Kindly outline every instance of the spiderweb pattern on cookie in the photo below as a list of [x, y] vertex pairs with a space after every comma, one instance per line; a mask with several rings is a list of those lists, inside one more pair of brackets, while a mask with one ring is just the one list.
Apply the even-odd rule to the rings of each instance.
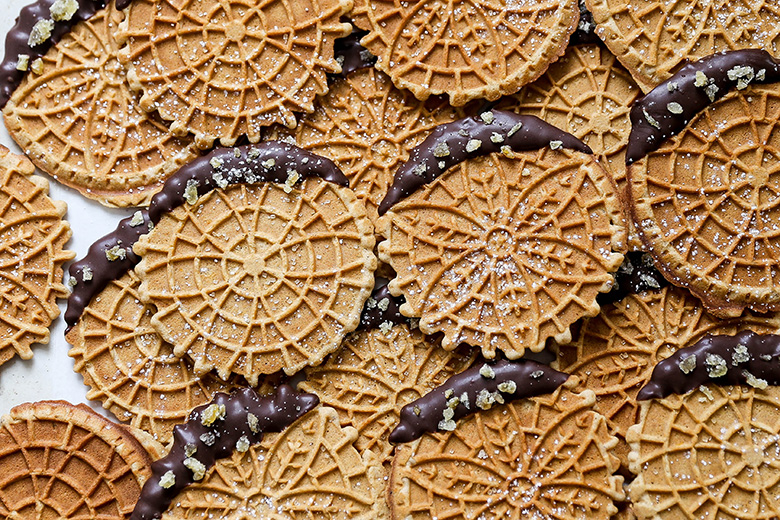
[[104, 407], [122, 420], [129, 420], [131, 425], [146, 431], [165, 445], [171, 440], [174, 426], [185, 422], [193, 408], [210, 402], [216, 391], [228, 392], [236, 386], [236, 380], [226, 384], [210, 372], [199, 377], [194, 375], [189, 359], [174, 357], [173, 346], [163, 341], [150, 324], [155, 308], [142, 304], [138, 292], [140, 281], [132, 270], [119, 279], [111, 282], [85, 309], [79, 321], [67, 335], [68, 342], [72, 344], [69, 355], [74, 358], [74, 371], [81, 373], [88, 388], [87, 399], [101, 401]]
[[[302, 117], [292, 134], [296, 145], [333, 160], [349, 179], [351, 187], [365, 204], [372, 222], [378, 220], [377, 209], [393, 179], [396, 168], [409, 158], [410, 151], [421, 142], [436, 125], [456, 120], [460, 116], [444, 102], [422, 103], [407, 92], [397, 90], [385, 74], [372, 68], [363, 68], [335, 81], [327, 95], [323, 97], [313, 114]], [[269, 138], [279, 138], [284, 132], [277, 129]]]
[[331, 520], [373, 520], [377, 518], [375, 508], [381, 500], [375, 479], [376, 465], [369, 459], [364, 459], [352, 445], [357, 435], [354, 429], [340, 427], [337, 413], [331, 408], [318, 407], [279, 434], [267, 435], [260, 445], [251, 447], [244, 453], [235, 451], [231, 458], [219, 460], [202, 481], [186, 488], [162, 517], [166, 520], [205, 518], [225, 518], [234, 519], [249, 518], [292, 519], [327, 518]]
[[236, 185], [204, 195], [193, 207], [185, 203], [164, 216], [150, 234], [143, 236], [135, 247], [143, 259], [136, 269], [142, 281], [139, 293], [158, 308], [151, 323], [164, 339], [175, 346], [176, 355], [188, 354], [194, 361], [196, 374], [216, 368], [224, 380], [231, 372], [242, 375], [255, 385], [258, 375], [285, 370], [289, 375], [309, 364], [318, 364], [326, 354], [336, 349], [344, 335], [357, 327], [362, 306], [373, 288], [376, 259], [373, 254], [374, 234], [363, 207], [349, 189], [312, 177], [293, 189], [281, 184]]
[[514, 360], [526, 350], [541, 351], [548, 337], [569, 338], [569, 326], [583, 316], [597, 314], [596, 296], [612, 284], [610, 272], [617, 269], [623, 257], [612, 250], [625, 242], [620, 204], [606, 173], [590, 157], [576, 152], [544, 150], [507, 156], [495, 154], [466, 161], [395, 205], [380, 221], [377, 227], [386, 240], [379, 245], [380, 257], [398, 273], [388, 286], [394, 294], [402, 293], [407, 301], [400, 309], [405, 315], [421, 317], [420, 330], [427, 334], [444, 332], [443, 348], [451, 349], [463, 342], [481, 347], [484, 355], [493, 358], [497, 348]]
[[622, 498], [622, 477], [612, 476], [619, 463], [610, 452], [616, 441], [609, 433], [604, 419], [589, 408], [596, 398], [591, 392], [573, 394], [567, 390], [559, 390], [550, 395], [511, 403], [463, 419], [452, 432], [424, 435], [419, 441], [399, 446], [394, 459], [390, 499], [394, 517], [415, 520], [438, 518], [473, 520], [480, 518], [552, 518], [556, 519], [593, 518], [608, 519], [616, 510], [613, 500]]
[[354, 446], [362, 453], [370, 449], [386, 464], [392, 459], [392, 448], [387, 439], [390, 432], [398, 423], [400, 408], [426, 394], [469, 366], [474, 359], [476, 351], [463, 348], [451, 353], [441, 349], [436, 341], [405, 325], [396, 325], [386, 330], [361, 330], [347, 337], [340, 350], [336, 351], [320, 366], [306, 370], [306, 379], [299, 384], [301, 390], [318, 395], [322, 404], [338, 410], [342, 425], [355, 427], [359, 434]]
[[770, 386], [764, 390], [735, 386], [707, 385], [685, 395], [672, 395], [662, 399], [653, 399], [643, 404], [641, 422], [628, 431], [628, 440], [632, 447], [631, 458], [632, 470], [638, 475], [628, 489], [639, 519], [720, 518], [749, 518], [759, 520], [777, 518], [780, 513], [780, 441], [780, 423], [776, 420], [780, 389]]
[[48, 181], [33, 174], [35, 168], [27, 158], [10, 153], [7, 148], [0, 146], [0, 339], [0, 365], [18, 354], [23, 360], [32, 358], [31, 344], [49, 342], [49, 324], [60, 314], [55, 299], [66, 297], [68, 292], [62, 282], [64, 263], [75, 255], [64, 248], [71, 235], [70, 227], [63, 219], [66, 209], [65, 204], [48, 198]]
[[134, 206], [147, 204], [164, 180], [180, 166], [197, 155], [191, 140], [172, 136], [167, 127], [140, 109], [126, 79], [124, 67], [117, 61], [119, 46], [114, 37], [123, 15], [110, 1], [108, 6], [86, 21], [79, 23], [68, 33], [42, 58], [44, 65], [42, 74], [28, 74], [14, 93], [4, 110], [5, 121], [11, 135], [29, 155], [39, 168], [88, 197], [110, 206]]
[[687, 286], [714, 312], [720, 315], [738, 315], [745, 306], [761, 311], [778, 309], [780, 300], [777, 284], [780, 277], [778, 223], [780, 219], [780, 134], [780, 93], [777, 84], [752, 86], [746, 90], [732, 92], [696, 116], [681, 133], [669, 139], [655, 151], [630, 166], [631, 186], [636, 226], [665, 276], [678, 284]]
[[659, 2], [652, 0], [585, 0], [597, 26], [596, 33], [634, 76], [638, 83], [647, 91], [671, 77], [672, 73], [686, 60], [693, 61], [716, 52], [750, 48], [763, 48], [776, 56], [780, 50], [780, 10], [774, 0], [697, 0], [682, 2]]
[[706, 311], [699, 300], [681, 288], [669, 287], [657, 291], [649, 291], [631, 295], [616, 303], [603, 306], [599, 315], [584, 321], [575, 333], [572, 343], [557, 346], [558, 369], [578, 377], [577, 390], [590, 389], [596, 393], [597, 399], [593, 409], [606, 417], [611, 430], [620, 440], [615, 452], [624, 466], [628, 467], [628, 447], [624, 440], [628, 428], [638, 422], [639, 406], [636, 400], [637, 392], [649, 381], [655, 365], [681, 348], [691, 346], [707, 335], [733, 335], [743, 330], [752, 330], [761, 334], [780, 333], [780, 315], [759, 315], [749, 312], [738, 318], [722, 321]]
[[65, 402], [40, 402], [16, 407], [0, 421], [0, 514], [5, 518], [33, 518], [43, 520], [58, 518], [120, 520], [128, 517], [140, 495], [142, 485], [151, 474], [149, 467], [151, 460], [140, 444], [128, 433], [87, 408], [76, 407]]
[[351, 16], [357, 26], [370, 32], [360, 43], [379, 58], [376, 66], [391, 77], [396, 86], [411, 90], [418, 99], [424, 99], [433, 94], [448, 94], [452, 105], [460, 106], [476, 98], [496, 99], [502, 95], [512, 93], [541, 74], [562, 52], [579, 19], [577, 0], [533, 0], [524, 2], [475, 0], [467, 2], [448, 0], [417, 2], [385, 0], [356, 0]]
[[163, 119], [171, 121], [171, 130], [177, 134], [194, 133], [198, 147], [207, 148], [218, 138], [224, 146], [232, 146], [239, 137], [246, 135], [252, 143], [260, 140], [260, 128], [276, 122], [295, 127], [295, 112], [312, 112], [314, 97], [328, 91], [326, 74], [341, 70], [333, 55], [333, 41], [350, 33], [351, 25], [338, 21], [351, 5], [349, 0], [226, 0], [135, 0], [129, 7], [120, 40], [128, 42], [120, 57], [129, 67], [128, 77], [134, 89], [143, 91], [141, 106], [147, 110], [158, 110]]

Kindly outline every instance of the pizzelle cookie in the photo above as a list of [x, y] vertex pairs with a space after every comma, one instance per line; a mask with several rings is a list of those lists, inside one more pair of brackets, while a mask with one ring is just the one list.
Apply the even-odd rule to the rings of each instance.
[[198, 154], [190, 138], [175, 138], [164, 124], [140, 109], [135, 95], [128, 85], [124, 68], [117, 60], [119, 46], [114, 36], [124, 15], [112, 3], [73, 27], [43, 57], [40, 71], [28, 74], [11, 96], [3, 111], [6, 125], [11, 135], [38, 167], [62, 183], [75, 189], [85, 196], [110, 206], [129, 206], [148, 205], [153, 194], [160, 189], [166, 177]]
[[464, 419], [450, 432], [426, 434], [417, 441], [399, 446], [394, 457], [390, 497], [394, 518], [415, 519], [445, 518], [474, 520], [480, 518], [608, 518], [617, 511], [612, 501], [623, 499], [622, 477], [613, 475], [620, 465], [612, 453], [617, 440], [609, 434], [605, 419], [590, 409], [596, 398], [591, 391], [575, 395], [564, 387], [549, 395], [531, 398], [492, 408]]
[[593, 408], [607, 419], [610, 429], [620, 440], [615, 452], [624, 467], [628, 467], [628, 446], [625, 442], [625, 436], [629, 428], [638, 422], [639, 406], [636, 397], [640, 389], [650, 380], [652, 372], [657, 363], [682, 348], [692, 345], [708, 335], [733, 335], [744, 330], [751, 330], [761, 334], [780, 333], [780, 316], [773, 314], [764, 316], [749, 312], [738, 318], [722, 320], [707, 312], [699, 300], [683, 289], [675, 287], [666, 287], [656, 291], [646, 291], [629, 295], [614, 303], [604, 305], [597, 316], [587, 319], [577, 328], [572, 343], [557, 345], [557, 368], [578, 378], [576, 390], [588, 389], [595, 392], [597, 400]]
[[641, 239], [666, 277], [675, 284], [687, 287], [713, 312], [722, 316], [736, 316], [746, 307], [762, 312], [780, 310], [780, 292], [775, 281], [780, 275], [776, 246], [780, 177], [777, 173], [778, 159], [775, 149], [780, 139], [777, 123], [780, 112], [780, 65], [765, 51], [747, 50], [715, 55], [685, 66], [671, 79], [655, 89], [632, 108], [632, 130], [627, 154], [633, 219]]
[[596, 32], [632, 74], [638, 83], [647, 91], [669, 78], [687, 60], [695, 60], [717, 52], [753, 48], [764, 48], [775, 56], [780, 50], [780, 36], [776, 4], [772, 0], [743, 1], [735, 2], [727, 0], [659, 3], [652, 0], [585, 0], [597, 25]]
[[780, 388], [776, 386], [780, 381], [777, 368], [780, 352], [778, 336], [762, 336], [747, 333], [732, 337], [714, 336], [706, 339], [659, 364], [651, 382], [639, 395], [650, 400], [643, 401], [640, 422], [629, 430], [627, 437], [632, 449], [630, 456], [631, 469], [638, 475], [629, 488], [635, 511], [640, 519], [750, 518], [759, 520], [777, 518], [780, 513], [778, 468], [780, 464], [780, 430], [776, 419], [780, 398]]
[[492, 359], [500, 349], [512, 360], [522, 356], [525, 350], [542, 351], [548, 338], [569, 339], [569, 326], [581, 317], [598, 313], [597, 295], [608, 290], [614, 280], [610, 273], [619, 267], [625, 242], [625, 229], [621, 206], [612, 183], [581, 141], [534, 117], [493, 110], [475, 118], [441, 126], [412, 153], [412, 157], [400, 170], [379, 210], [388, 212], [378, 223], [378, 231], [386, 238], [379, 246], [380, 258], [399, 274], [388, 284], [391, 292], [407, 298], [400, 311], [409, 316], [420, 317], [420, 330], [426, 334], [444, 332], [442, 344], [448, 350], [463, 342], [482, 348], [483, 355]]
[[55, 299], [67, 296], [67, 289], [62, 283], [63, 272], [62, 265], [73, 257], [74, 253], [64, 248], [71, 235], [70, 226], [63, 219], [66, 209], [65, 203], [48, 198], [48, 181], [34, 174], [34, 165], [25, 157], [15, 155], [0, 144], [0, 338], [0, 365], [17, 355], [24, 359], [32, 358], [31, 344], [49, 342], [49, 325], [60, 313]]
[[321, 365], [306, 370], [306, 379], [298, 385], [303, 390], [318, 395], [322, 404], [337, 409], [342, 425], [356, 428], [359, 433], [354, 446], [362, 453], [371, 449], [381, 462], [389, 463], [392, 457], [392, 448], [387, 439], [390, 432], [397, 424], [401, 407], [427, 393], [450, 377], [469, 367], [476, 355], [475, 349], [462, 348], [453, 352], [442, 350], [435, 339], [426, 337], [416, 329], [410, 329], [407, 321], [398, 312], [398, 306], [384, 284], [380, 285], [372, 294], [364, 311], [364, 324], [368, 319], [367, 314], [375, 318], [375, 325], [371, 327], [364, 326], [346, 338], [339, 350], [335, 352]]
[[328, 91], [326, 73], [341, 70], [333, 55], [334, 40], [351, 32], [351, 26], [339, 20], [352, 6], [351, 0], [275, 0], [270, 2], [229, 0], [135, 0], [129, 4], [119, 38], [127, 44], [119, 56], [128, 67], [128, 78], [135, 89], [144, 91], [140, 102], [145, 111], [157, 110], [163, 119], [171, 122], [171, 130], [178, 136], [193, 132], [197, 146], [206, 149], [217, 139], [225, 146], [232, 146], [239, 137], [246, 136], [252, 142], [259, 141], [261, 127], [277, 122], [293, 128], [296, 124], [293, 112], [312, 112], [314, 97]]
[[496, 2], [450, 2], [439, 0], [419, 3], [407, 2], [356, 0], [351, 16], [358, 27], [369, 32], [360, 42], [378, 57], [376, 66], [391, 77], [396, 86], [409, 90], [419, 99], [424, 100], [432, 95], [447, 94], [452, 105], [461, 106], [474, 99], [496, 100], [502, 95], [514, 93], [523, 85], [531, 82], [562, 54], [579, 20], [577, 0], [554, 1], [534, 0], [520, 3], [503, 0]]
[[[289, 145], [267, 141], [261, 145], [217, 150], [181, 169], [153, 200], [149, 214], [156, 227], [138, 241], [133, 250], [143, 258], [136, 268], [142, 283], [139, 290], [142, 299], [158, 309], [151, 322], [164, 340], [172, 344], [177, 357], [187, 354], [194, 360], [197, 375], [215, 368], [224, 380], [233, 372], [256, 384], [259, 375], [285, 370], [290, 375], [308, 365], [318, 365], [324, 356], [338, 347], [343, 337], [358, 326], [361, 310], [372, 289], [376, 259], [372, 252], [375, 240], [372, 227], [363, 206], [346, 186], [347, 180], [331, 161]], [[297, 186], [297, 179], [310, 176]]]
[[19, 520], [68, 519], [125, 519], [132, 510], [141, 493], [141, 487], [151, 474], [150, 468], [151, 460], [143, 446], [124, 428], [109, 421], [84, 405], [75, 406], [62, 401], [45, 401], [17, 406], [0, 420], [0, 516]]
[[460, 118], [445, 102], [427, 103], [420, 102], [407, 92], [396, 89], [388, 77], [372, 67], [362, 67], [334, 81], [327, 95], [322, 97], [314, 113], [300, 118], [292, 136], [296, 145], [333, 160], [350, 180], [350, 186], [365, 204], [372, 222], [378, 220], [377, 209], [393, 179], [394, 173], [398, 166], [407, 160], [412, 149], [420, 143], [435, 126]]
[[[74, 360], [74, 371], [81, 373], [88, 390], [87, 399], [101, 401], [104, 407], [120, 419], [151, 434], [154, 438], [165, 444], [171, 440], [174, 425], [184, 423], [192, 408], [210, 402], [216, 392], [230, 390], [236, 386], [235, 378], [227, 383], [210, 373], [195, 376], [190, 359], [173, 356], [173, 346], [163, 340], [151, 325], [151, 318], [155, 311], [154, 307], [142, 304], [138, 290], [141, 282], [131, 267], [140, 260], [131, 250], [140, 233], [148, 232], [149, 220], [142, 211], [122, 221], [116, 231], [104, 237], [91, 247], [87, 256], [70, 267], [71, 280], [75, 281], [65, 316], [69, 326], [65, 339], [73, 346], [68, 353]], [[116, 247], [125, 251], [126, 257], [108, 260], [105, 253]]]

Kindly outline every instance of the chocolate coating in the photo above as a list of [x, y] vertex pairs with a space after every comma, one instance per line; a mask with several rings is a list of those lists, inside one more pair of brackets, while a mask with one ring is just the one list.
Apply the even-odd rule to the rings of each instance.
[[286, 182], [290, 171], [295, 171], [303, 178], [310, 176], [317, 176], [345, 187], [349, 185], [348, 180], [337, 166], [330, 160], [287, 143], [269, 141], [254, 145], [246, 145], [230, 148], [216, 148], [206, 155], [198, 158], [185, 165], [166, 181], [161, 191], [152, 198], [149, 209], [149, 217], [155, 225], [164, 214], [185, 202], [185, 193], [189, 182], [197, 182], [197, 193], [199, 197], [218, 187], [225, 187], [230, 184], [264, 182]]
[[[220, 458], [224, 458], [232, 454], [239, 439], [245, 436], [252, 445], [260, 442], [263, 433], [281, 431], [316, 406], [319, 401], [316, 395], [296, 392], [288, 385], [281, 385], [274, 395], [260, 397], [252, 388], [244, 388], [231, 394], [217, 393], [211, 404], [224, 405], [226, 410], [224, 419], [218, 420], [211, 426], [203, 426], [200, 413], [210, 405], [204, 405], [194, 409], [187, 422], [174, 428], [174, 441], [167, 456], [152, 463], [152, 475], [143, 488], [137, 504], [131, 516], [131, 520], [148, 520], [160, 517], [180, 491], [194, 482], [192, 471], [183, 465], [183, 461], [188, 457], [185, 451], [187, 445], [196, 449], [190, 456], [196, 459], [208, 469]], [[172, 486], [163, 489], [159, 479], [169, 471], [176, 477]], [[248, 416], [251, 412], [258, 420], [254, 433], [249, 425]], [[211, 436], [214, 444], [209, 445], [201, 439], [205, 435]]]
[[[399, 168], [389, 189], [379, 208], [379, 215], [384, 214], [388, 209], [426, 183], [431, 182], [447, 170], [465, 160], [501, 151], [502, 147], [507, 146], [514, 152], [538, 149], [548, 146], [554, 141], [560, 141], [563, 147], [590, 154], [592, 150], [576, 137], [545, 122], [535, 116], [521, 115], [506, 111], [492, 110], [471, 118], [466, 118], [439, 126], [419, 145], [411, 152], [409, 160]], [[479, 142], [479, 146], [471, 151], [466, 151], [470, 142]], [[447, 154], [443, 155], [439, 150], [446, 147]]]
[[[490, 365], [495, 375], [492, 379], [481, 375], [482, 365], [476, 365], [452, 377], [441, 386], [402, 408], [400, 414], [400, 421], [389, 437], [390, 443], [403, 443], [412, 441], [429, 432], [436, 432], [448, 406], [449, 398], [445, 396], [452, 390], [451, 396], [459, 398], [466, 392], [468, 399], [468, 408], [462, 401], [453, 408], [454, 415], [452, 420], [456, 421], [468, 415], [478, 412], [480, 408], [476, 405], [478, 396], [482, 392], [499, 393], [505, 402], [531, 397], [552, 392], [565, 382], [569, 376], [537, 362], [522, 359], [514, 361], [502, 360]], [[498, 385], [511, 380], [517, 386], [513, 393], [499, 391]]]
[[373, 66], [377, 59], [371, 52], [360, 44], [361, 38], [368, 34], [368, 31], [362, 31], [353, 27], [352, 33], [345, 37], [336, 39], [334, 43], [334, 53], [336, 61], [341, 64], [342, 69], [341, 73], [335, 76], [345, 77], [356, 70]]
[[70, 20], [66, 21], [55, 22], [51, 37], [46, 41], [34, 47], [29, 46], [28, 41], [33, 27], [40, 20], [51, 19], [50, 7], [57, 0], [39, 0], [21, 9], [16, 23], [8, 33], [5, 42], [5, 54], [3, 60], [0, 64], [0, 108], [4, 108], [14, 91], [19, 85], [27, 72], [17, 70], [18, 55], [29, 55], [29, 63], [45, 55], [48, 50], [65, 34], [69, 32], [74, 25], [89, 18], [106, 5], [105, 0], [78, 0], [79, 8]]
[[602, 42], [595, 32], [596, 25], [591, 12], [587, 8], [584, 1], [580, 0], [579, 5], [580, 16], [578, 25], [574, 32], [570, 38], [569, 45], [590, 44], [602, 44]]
[[655, 267], [652, 258], [649, 254], [641, 252], [629, 252], [625, 255], [623, 263], [614, 275], [615, 282], [611, 290], [607, 293], [598, 294], [597, 302], [601, 305], [617, 302], [629, 295], [652, 290], [658, 290], [670, 284]]
[[[139, 210], [143, 220], [140, 224], [133, 226], [130, 223], [135, 216], [128, 217], [120, 221], [115, 231], [111, 232], [97, 241], [90, 247], [86, 256], [69, 267], [70, 278], [76, 280], [76, 284], [73, 288], [67, 302], [67, 308], [64, 315], [67, 326], [66, 333], [77, 323], [86, 307], [95, 295], [99, 293], [112, 281], [118, 279], [139, 262], [140, 258], [133, 251], [133, 246], [140, 236], [148, 232], [151, 224], [147, 210]], [[105, 252], [119, 245], [126, 253], [125, 259], [118, 258], [112, 261], [108, 260]], [[83, 279], [85, 267], [92, 272], [92, 280]]]
[[[653, 371], [651, 379], [640, 391], [637, 396], [638, 400], [660, 398], [673, 394], [684, 394], [693, 390], [704, 384], [713, 383], [724, 385], [750, 384], [748, 377], [763, 379], [769, 385], [780, 385], [780, 335], [759, 335], [751, 331], [743, 331], [734, 336], [707, 336], [695, 344], [679, 350], [668, 358], [658, 363]], [[715, 365], [713, 356], [719, 356], [725, 363], [726, 373], [717, 377], [710, 376], [710, 372]], [[695, 356], [695, 367], [690, 368], [687, 373], [682, 370], [681, 363], [691, 356]], [[746, 346], [746, 354], [744, 349], [737, 351], [738, 346]]]
[[116, 4], [115, 4], [117, 9], [122, 10], [129, 6], [132, 2], [132, 0], [116, 0]]
[[[630, 164], [659, 148], [664, 140], [679, 133], [696, 114], [725, 95], [740, 84], [737, 67], [751, 67], [755, 76], [747, 83], [771, 83], [780, 81], [780, 63], [764, 50], [754, 49], [747, 49], [717, 53], [685, 65], [672, 77], [635, 102], [630, 113], [632, 127], [626, 152], [626, 165]], [[670, 103], [677, 103], [680, 107], [673, 106], [678, 113], [670, 111]], [[697, 72], [704, 74], [697, 81]], [[746, 85], [744, 76], [742, 76], [742, 85]], [[706, 76], [706, 83], [702, 82]]]
[[[379, 328], [382, 323], [389, 322], [392, 324], [408, 324], [410, 319], [400, 314], [400, 306], [406, 301], [402, 296], [398, 297], [391, 295], [387, 286], [389, 280], [382, 277], [377, 277], [373, 291], [362, 312], [359, 327], [359, 329], [366, 330], [375, 329]], [[382, 303], [387, 299], [387, 304]]]

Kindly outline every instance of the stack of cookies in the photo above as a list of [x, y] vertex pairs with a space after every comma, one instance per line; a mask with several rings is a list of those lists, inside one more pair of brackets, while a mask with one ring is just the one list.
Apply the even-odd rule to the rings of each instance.
[[32, 356], [31, 344], [45, 342], [64, 296], [63, 265], [72, 258], [65, 204], [51, 200], [36, 167], [82, 196], [130, 213], [69, 267], [66, 341], [91, 398], [124, 425], [109, 421], [85, 406], [49, 401], [20, 405], [0, 420], [0, 510], [8, 518], [269, 518], [388, 519], [780, 518], [778, 494], [780, 386], [780, 214], [780, 50], [776, 6], [688, 3], [683, 6], [621, 0], [494, 2], [392, 2], [388, 0], [39, 0], [21, 11], [0, 64], [0, 100], [7, 129], [26, 156], [0, 148], [2, 287], [0, 361]]

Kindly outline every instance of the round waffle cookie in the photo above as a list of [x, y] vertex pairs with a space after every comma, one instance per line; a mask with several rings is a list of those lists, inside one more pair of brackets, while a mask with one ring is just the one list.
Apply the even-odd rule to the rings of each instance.
[[619, 187], [621, 197], [626, 187], [625, 152], [631, 127], [629, 115], [631, 105], [641, 92], [629, 73], [619, 64], [614, 56], [602, 46], [594, 44], [569, 46], [564, 55], [557, 61], [538, 79], [501, 103], [517, 113], [534, 115], [574, 135], [588, 145]]
[[335, 409], [318, 407], [281, 433], [267, 435], [260, 445], [250, 447], [243, 452], [236, 450], [231, 458], [219, 460], [201, 481], [188, 487], [176, 497], [172, 506], [161, 517], [165, 520], [220, 518], [237, 520], [243, 518], [326, 518], [330, 520], [372, 520], [380, 518], [377, 509], [383, 501], [379, 493], [385, 486], [377, 486], [378, 465], [369, 458], [363, 458], [353, 446], [358, 433], [352, 428], [341, 428]]
[[655, 519], [748, 518], [758, 520], [777, 518], [780, 514], [778, 467], [780, 463], [780, 424], [777, 420], [777, 410], [780, 405], [780, 387], [771, 386], [763, 390], [740, 386], [720, 386], [709, 384], [685, 395], [672, 395], [643, 402], [640, 423], [628, 430], [628, 439], [631, 445], [631, 469], [638, 475], [629, 488], [635, 512], [640, 519]]
[[597, 26], [596, 31], [598, 35], [631, 73], [642, 88], [647, 91], [671, 77], [672, 73], [687, 60], [694, 60], [721, 51], [752, 48], [764, 48], [774, 55], [780, 53], [780, 14], [773, 0], [708, 1], [700, 0], [684, 2], [658, 2], [654, 0], [585, 0]]
[[320, 366], [306, 370], [306, 379], [298, 385], [303, 390], [317, 395], [323, 404], [338, 410], [342, 425], [355, 427], [359, 433], [354, 446], [362, 453], [370, 449], [386, 464], [392, 459], [392, 447], [387, 439], [390, 432], [399, 422], [399, 412], [402, 407], [432, 390], [454, 375], [469, 367], [475, 357], [475, 351], [464, 348], [454, 352], [443, 351], [436, 342], [402, 323], [388, 328], [358, 331], [347, 338], [339, 351], [335, 352]]
[[4, 108], [5, 121], [9, 132], [40, 169], [89, 198], [110, 206], [129, 206], [148, 205], [152, 195], [159, 190], [166, 177], [198, 154], [190, 138], [175, 138], [163, 124], [141, 110], [127, 82], [124, 68], [117, 60], [119, 46], [114, 36], [124, 15], [111, 3], [87, 20], [79, 23], [42, 57], [43, 67], [40, 74], [27, 74]]
[[128, 77], [133, 88], [144, 91], [140, 103], [145, 110], [157, 110], [164, 120], [171, 121], [171, 129], [177, 136], [192, 132], [199, 147], [208, 149], [217, 138], [224, 146], [232, 146], [240, 136], [247, 136], [251, 143], [259, 141], [261, 127], [277, 122], [293, 128], [296, 123], [293, 111], [312, 112], [314, 97], [328, 91], [326, 73], [341, 71], [333, 53], [334, 40], [350, 33], [351, 25], [339, 21], [353, 3], [349, 0], [275, 0], [267, 2], [256, 0], [134, 0], [127, 11], [120, 38], [128, 43], [119, 58], [129, 66]]
[[0, 145], [0, 339], [0, 365], [18, 354], [23, 360], [32, 358], [31, 344], [49, 341], [49, 325], [60, 313], [55, 299], [67, 296], [67, 289], [62, 283], [62, 264], [75, 255], [64, 248], [71, 235], [70, 226], [62, 219], [67, 209], [63, 202], [51, 200], [48, 196], [48, 181], [33, 174], [35, 166], [26, 158], [10, 153], [8, 149]]
[[17, 520], [92, 519], [124, 519], [132, 512], [144, 483], [151, 474], [149, 467], [151, 459], [140, 443], [124, 428], [107, 420], [84, 405], [74, 406], [64, 401], [23, 404], [16, 407], [0, 421], [0, 516]]
[[565, 149], [553, 150], [548, 148], [535, 151], [481, 156], [460, 163], [393, 206], [377, 225], [386, 240], [379, 245], [380, 257], [398, 273], [389, 286], [394, 294], [402, 293], [407, 301], [400, 309], [405, 315], [420, 317], [420, 330], [427, 334], [444, 332], [443, 347], [451, 350], [462, 342], [481, 347], [485, 357], [494, 358], [497, 348], [514, 360], [528, 349], [539, 352], [551, 336], [563, 342], [570, 338], [569, 326], [583, 316], [597, 314], [596, 296], [612, 284], [612, 272], [619, 267], [623, 255], [612, 252], [624, 243], [621, 206], [609, 177], [590, 155]]
[[396, 89], [386, 75], [373, 68], [362, 68], [334, 81], [327, 95], [322, 98], [315, 112], [300, 119], [293, 135], [295, 144], [305, 149], [333, 160], [350, 180], [350, 186], [366, 205], [370, 219], [375, 223], [378, 218], [377, 209], [393, 179], [394, 173], [398, 166], [407, 160], [412, 149], [420, 143], [435, 126], [458, 119], [458, 113], [444, 102], [422, 103], [406, 92]]
[[134, 250], [143, 258], [136, 269], [142, 282], [138, 293], [159, 310], [151, 319], [154, 327], [179, 357], [186, 353], [195, 361], [195, 371], [198, 375], [215, 368], [224, 380], [232, 373], [241, 374], [254, 386], [259, 376], [283, 370], [291, 375], [305, 366], [319, 364], [325, 355], [336, 349], [345, 335], [358, 326], [361, 310], [373, 287], [376, 259], [372, 252], [375, 241], [372, 227], [361, 204], [350, 189], [318, 178], [308, 178], [295, 188], [279, 183], [237, 184], [211, 191], [197, 200], [176, 207], [164, 214], [151, 232], [140, 239]]
[[172, 439], [173, 426], [184, 423], [193, 408], [209, 402], [217, 391], [226, 392], [235, 387], [236, 382], [226, 383], [210, 372], [199, 377], [194, 374], [189, 359], [174, 357], [173, 346], [163, 341], [151, 325], [151, 318], [155, 310], [152, 306], [142, 304], [138, 292], [140, 281], [134, 271], [130, 270], [120, 278], [111, 282], [92, 299], [75, 326], [68, 331], [66, 339], [73, 346], [68, 354], [74, 358], [74, 371], [81, 373], [88, 390], [87, 399], [101, 401], [104, 407], [122, 420], [129, 420], [131, 425], [146, 431], [165, 445]]
[[531, 82], [562, 54], [579, 20], [578, 0], [531, 0], [521, 3], [504, 0], [493, 2], [449, 2], [441, 0], [422, 2], [407, 2], [356, 0], [351, 16], [358, 27], [369, 32], [360, 42], [378, 58], [376, 66], [391, 77], [396, 86], [410, 90], [418, 99], [425, 100], [431, 95], [448, 94], [451, 105], [460, 106], [473, 99], [484, 98], [494, 101], [502, 95], [514, 93], [523, 85]]
[[634, 221], [643, 241], [656, 260], [657, 266], [673, 283], [687, 287], [713, 312], [721, 316], [738, 315], [746, 306], [761, 312], [780, 309], [780, 295], [776, 280], [780, 277], [777, 227], [776, 223], [780, 218], [780, 200], [775, 193], [780, 187], [778, 150], [780, 143], [778, 120], [780, 116], [780, 83], [765, 85], [752, 84], [745, 89], [731, 92], [696, 115], [680, 133], [665, 140], [660, 146], [632, 164], [629, 171]]
[[438, 518], [473, 520], [480, 518], [554, 518], [562, 520], [580, 518], [608, 519], [616, 510], [613, 501], [623, 499], [622, 477], [613, 475], [619, 464], [611, 452], [617, 440], [609, 434], [605, 419], [590, 409], [596, 397], [592, 392], [573, 394], [564, 388], [550, 395], [518, 401], [470, 416], [459, 423], [453, 432], [426, 434], [417, 441], [397, 447], [392, 470], [390, 500], [394, 518], [412, 520]]
[[558, 345], [557, 368], [578, 377], [577, 390], [589, 389], [596, 393], [597, 399], [593, 409], [606, 417], [611, 430], [620, 440], [615, 452], [624, 466], [628, 467], [628, 446], [624, 441], [627, 430], [638, 422], [639, 406], [636, 399], [638, 391], [650, 380], [652, 371], [658, 361], [665, 359], [678, 350], [694, 344], [707, 335], [732, 335], [747, 329], [761, 334], [780, 333], [780, 315], [763, 316], [748, 312], [739, 318], [722, 321], [706, 311], [699, 300], [681, 288], [667, 287], [657, 291], [648, 291], [630, 295], [615, 303], [604, 305], [597, 316], [583, 321], [570, 344]]

